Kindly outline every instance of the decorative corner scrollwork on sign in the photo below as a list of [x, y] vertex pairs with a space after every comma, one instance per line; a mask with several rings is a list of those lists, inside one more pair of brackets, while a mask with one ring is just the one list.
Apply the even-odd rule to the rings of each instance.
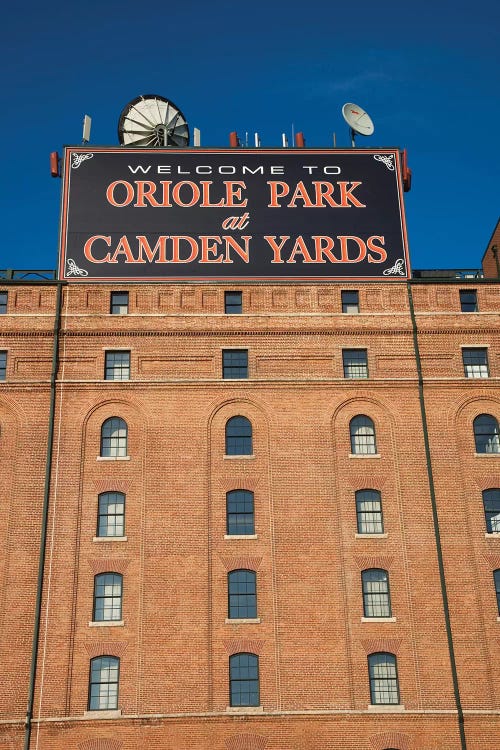
[[391, 171], [395, 171], [394, 158], [394, 154], [386, 155], [379, 154], [375, 154], [374, 159], [381, 162]]
[[67, 258], [67, 267], [66, 276], [75, 276], [88, 277], [88, 271], [84, 269], [79, 268], [76, 263], [73, 259]]
[[76, 169], [85, 161], [89, 159], [93, 158], [94, 154], [92, 153], [72, 153], [72, 169]]
[[384, 270], [383, 273], [384, 276], [396, 275], [403, 276], [405, 275], [405, 264], [403, 259], [397, 259], [393, 266]]

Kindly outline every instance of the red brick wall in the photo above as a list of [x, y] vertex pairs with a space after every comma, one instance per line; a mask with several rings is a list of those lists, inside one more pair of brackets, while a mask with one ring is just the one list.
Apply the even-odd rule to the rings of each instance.
[[[108, 750], [148, 747], [234, 750], [344, 748], [419, 750], [460, 748], [437, 562], [406, 284], [394, 283], [318, 286], [236, 285], [243, 290], [244, 315], [223, 315], [223, 285], [131, 285], [129, 316], [108, 315], [110, 286], [67, 286], [64, 295], [44, 600], [34, 713], [44, 721], [33, 730], [32, 747]], [[497, 750], [499, 707], [498, 622], [491, 570], [500, 566], [500, 539], [486, 536], [480, 491], [500, 484], [500, 456], [474, 456], [471, 422], [482, 411], [500, 416], [498, 342], [499, 287], [478, 284], [479, 314], [461, 314], [457, 284], [413, 285], [438, 508], [460, 687], [470, 748]], [[0, 506], [0, 574], [3, 618], [1, 622], [7, 678], [1, 718], [23, 720], [31, 642], [48, 415], [54, 288], [25, 286], [9, 290], [9, 315], [0, 318], [0, 347], [9, 351], [7, 382], [0, 385], [3, 502]], [[102, 653], [121, 656], [120, 721], [86, 719], [89, 659]], [[242, 650], [259, 654], [262, 715], [228, 715], [228, 656]], [[381, 714], [371, 710], [366, 655], [381, 650], [397, 654], [402, 710]], [[242, 567], [257, 570], [259, 623], [227, 624], [227, 571]], [[123, 626], [91, 627], [94, 574], [110, 569], [124, 575]], [[394, 622], [362, 622], [361, 570], [374, 566], [389, 570]], [[126, 492], [126, 541], [95, 542], [97, 495], [106, 489]], [[256, 539], [225, 539], [225, 492], [241, 488], [255, 492]], [[381, 490], [386, 537], [357, 539], [354, 492], [362, 487]], [[111, 415], [128, 421], [130, 460], [98, 460], [100, 426]], [[254, 457], [224, 459], [224, 425], [232, 415], [246, 415], [253, 424]], [[350, 457], [349, 422], [356, 413], [369, 415], [376, 425], [378, 457]], [[490, 380], [465, 380], [460, 345], [489, 346]], [[225, 348], [249, 349], [249, 381], [221, 380], [221, 352]], [[103, 382], [105, 349], [131, 350], [131, 381]], [[367, 348], [370, 380], [343, 379], [342, 348]], [[361, 315], [342, 315], [339, 290], [359, 287]], [[0, 724], [7, 748], [23, 746], [13, 724]]]

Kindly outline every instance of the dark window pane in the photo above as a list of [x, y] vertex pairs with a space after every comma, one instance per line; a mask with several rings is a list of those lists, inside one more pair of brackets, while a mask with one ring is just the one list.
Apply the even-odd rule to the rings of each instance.
[[341, 292], [342, 313], [353, 314], [359, 313], [359, 291], [348, 291], [346, 290]]
[[356, 492], [357, 529], [358, 533], [367, 534], [383, 534], [383, 522], [380, 491], [368, 490], [360, 490]]
[[375, 430], [373, 421], [368, 417], [364, 415], [358, 415], [351, 420], [350, 424], [351, 454], [376, 454]]
[[497, 604], [497, 606], [500, 616], [500, 569], [494, 571], [494, 581]]
[[372, 654], [368, 657], [371, 701], [372, 705], [381, 704], [399, 704], [399, 693], [396, 663], [396, 658], [393, 654], [385, 653]]
[[223, 379], [229, 379], [248, 378], [248, 350], [223, 350]]
[[127, 426], [125, 421], [120, 418], [114, 417], [105, 421], [102, 426], [101, 433], [101, 457], [121, 457], [127, 455]]
[[368, 373], [367, 350], [363, 349], [344, 349], [342, 353], [343, 359], [343, 365], [344, 377], [348, 379], [363, 379], [368, 378]]
[[225, 292], [225, 314], [242, 314], [242, 291], [235, 291], [229, 292]]
[[462, 312], [474, 312], [478, 311], [477, 296], [477, 290], [460, 290], [460, 303]]
[[226, 455], [252, 455], [252, 427], [250, 421], [246, 418], [239, 415], [228, 420], [226, 427]]
[[380, 569], [370, 569], [362, 572], [363, 609], [364, 608], [364, 617], [391, 617], [391, 611], [389, 589], [389, 583], [387, 571]]
[[90, 710], [109, 710], [116, 709], [118, 705], [119, 661], [118, 657], [108, 656], [102, 656], [91, 659], [89, 686], [89, 701], [88, 705]]
[[231, 619], [244, 619], [257, 617], [256, 589], [256, 572], [248, 570], [231, 571], [228, 575], [228, 617]]
[[115, 573], [103, 573], [95, 576], [94, 583], [94, 600], [93, 621], [97, 622], [110, 621], [120, 621], [122, 618], [122, 575]]
[[464, 373], [467, 378], [487, 378], [489, 374], [487, 352], [487, 348], [472, 347], [474, 348], [463, 348], [462, 353], [464, 369]]
[[102, 537], [119, 537], [124, 536], [124, 515], [125, 495], [119, 492], [109, 492], [99, 495], [98, 506], [98, 519], [97, 536]]
[[129, 298], [129, 292], [111, 292], [110, 310], [111, 314], [128, 314]]
[[6, 291], [2, 291], [1, 293], [0, 291], [0, 314], [6, 314], [7, 312], [8, 294]]
[[254, 515], [254, 497], [252, 492], [244, 490], [235, 490], [228, 493], [226, 497], [227, 507], [227, 535], [253, 535], [255, 532]]
[[0, 351], [0, 380], [5, 380], [6, 378], [7, 356], [7, 351]]
[[476, 453], [500, 453], [500, 442], [498, 421], [492, 415], [482, 414], [475, 418], [473, 425], [475, 441]]
[[130, 380], [130, 351], [108, 351], [105, 355], [105, 380]]
[[482, 492], [485, 516], [487, 533], [500, 533], [500, 489], [497, 488], [493, 489], [489, 489]]
[[246, 653], [242, 653], [231, 656], [229, 661], [230, 667], [230, 706], [256, 706], [260, 705], [259, 691], [259, 669], [258, 656]]

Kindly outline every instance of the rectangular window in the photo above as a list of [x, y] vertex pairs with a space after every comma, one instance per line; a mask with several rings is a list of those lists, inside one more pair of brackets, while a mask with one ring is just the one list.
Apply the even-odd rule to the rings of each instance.
[[111, 314], [120, 315], [124, 315], [128, 313], [129, 301], [129, 292], [111, 292], [110, 309]]
[[355, 314], [359, 313], [359, 291], [349, 291], [345, 290], [341, 292], [342, 313], [351, 314]]
[[356, 492], [357, 531], [361, 534], [384, 534], [381, 500], [381, 496], [379, 491], [366, 489], [368, 490], [360, 490]]
[[105, 355], [105, 380], [130, 380], [130, 351], [108, 351]]
[[7, 351], [0, 351], [0, 380], [5, 380], [6, 378], [7, 355]]
[[475, 348], [463, 348], [462, 353], [465, 377], [470, 378], [488, 378], [489, 374], [487, 354], [487, 349], [485, 348], [473, 347]]
[[118, 492], [107, 492], [99, 495], [98, 502], [98, 514], [97, 537], [121, 537], [124, 535], [125, 505], [125, 494]]
[[364, 379], [368, 378], [368, 372], [367, 349], [344, 349], [342, 352], [344, 377], [350, 379]]
[[478, 312], [477, 294], [477, 290], [460, 290], [460, 303], [462, 312]]
[[233, 379], [248, 378], [248, 350], [223, 350], [223, 379]]
[[226, 291], [224, 296], [225, 308], [225, 314], [242, 314], [242, 291]]
[[0, 314], [5, 314], [7, 313], [7, 309], [8, 293], [5, 291], [1, 291], [0, 294]]

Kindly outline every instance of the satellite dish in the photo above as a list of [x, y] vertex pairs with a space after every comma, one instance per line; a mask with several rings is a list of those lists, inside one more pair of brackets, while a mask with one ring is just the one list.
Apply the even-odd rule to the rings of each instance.
[[342, 108], [342, 113], [345, 120], [351, 129], [352, 145], [354, 148], [355, 144], [355, 133], [365, 136], [371, 136], [374, 132], [374, 125], [368, 113], [361, 107], [353, 103], [345, 103]]
[[127, 146], [160, 148], [165, 147], [185, 147], [189, 145], [189, 129], [185, 117], [177, 106], [163, 96], [151, 95], [141, 95], [127, 104], [121, 113], [118, 126], [118, 136], [121, 144]]

